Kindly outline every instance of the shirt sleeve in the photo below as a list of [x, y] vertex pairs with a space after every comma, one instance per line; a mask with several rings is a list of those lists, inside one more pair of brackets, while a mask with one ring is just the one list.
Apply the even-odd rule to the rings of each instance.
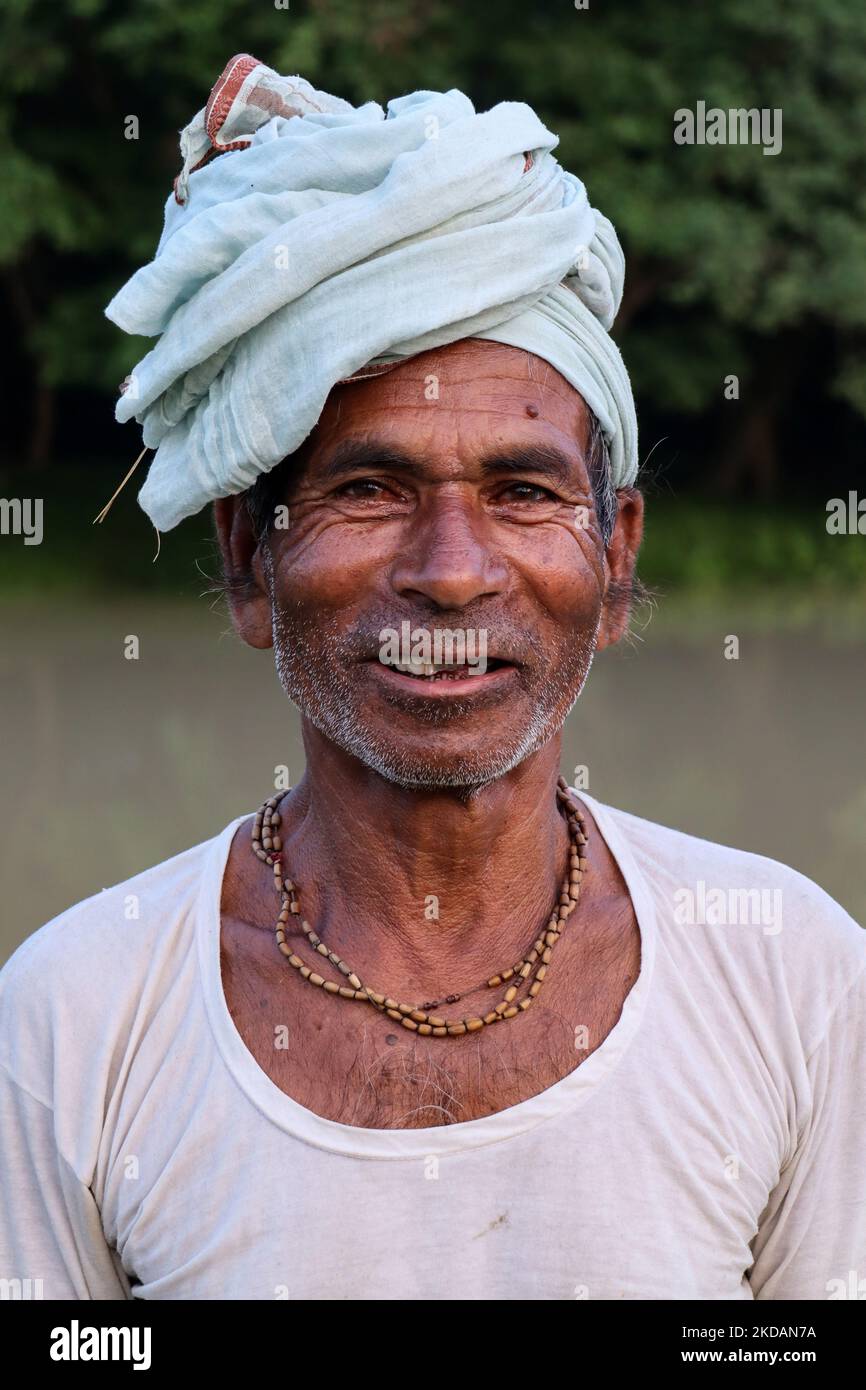
[[825, 1033], [805, 1063], [813, 1102], [796, 1148], [770, 1197], [751, 1247], [755, 1259], [748, 1276], [756, 1300], [827, 1300], [866, 1297], [866, 970], [861, 970], [835, 1008]]
[[130, 1298], [129, 1283], [118, 1257], [105, 1240], [96, 1201], [56, 1146], [53, 1110], [15, 1081], [5, 1067], [0, 1063], [0, 1282], [0, 1288], [4, 1297], [55, 1300], [114, 1300]]

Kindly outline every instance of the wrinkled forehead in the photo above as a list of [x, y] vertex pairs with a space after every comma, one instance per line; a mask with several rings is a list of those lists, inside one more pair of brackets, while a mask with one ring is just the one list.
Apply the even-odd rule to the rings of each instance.
[[542, 435], [553, 431], [583, 443], [588, 425], [588, 411], [582, 396], [550, 363], [526, 350], [485, 340], [465, 339], [392, 364], [372, 363], [336, 384], [329, 395], [309, 444], [323, 444], [350, 429], [378, 430], [396, 436], [406, 430], [512, 429], [520, 422], [522, 433]]

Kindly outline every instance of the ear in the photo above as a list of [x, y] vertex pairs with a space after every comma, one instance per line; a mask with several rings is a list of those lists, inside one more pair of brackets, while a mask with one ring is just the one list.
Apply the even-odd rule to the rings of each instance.
[[226, 585], [226, 594], [233, 626], [239, 637], [253, 648], [266, 649], [272, 646], [272, 612], [265, 575], [262, 548], [256, 541], [243, 496], [239, 495], [216, 500], [214, 504], [214, 522]]
[[628, 590], [633, 580], [636, 562], [643, 532], [644, 498], [638, 489], [629, 487], [617, 490], [618, 512], [613, 532], [605, 554], [606, 587], [601, 620], [596, 643], [596, 651], [618, 642], [627, 629], [630, 615], [630, 604], [627, 597]]

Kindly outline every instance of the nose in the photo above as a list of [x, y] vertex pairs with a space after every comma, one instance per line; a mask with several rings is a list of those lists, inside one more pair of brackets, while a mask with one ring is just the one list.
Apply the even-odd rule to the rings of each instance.
[[391, 576], [394, 589], [404, 597], [425, 599], [443, 610], [460, 609], [483, 597], [501, 595], [507, 587], [508, 571], [501, 552], [486, 532], [485, 518], [477, 514], [471, 500], [452, 496], [430, 499], [407, 537], [398, 557]]

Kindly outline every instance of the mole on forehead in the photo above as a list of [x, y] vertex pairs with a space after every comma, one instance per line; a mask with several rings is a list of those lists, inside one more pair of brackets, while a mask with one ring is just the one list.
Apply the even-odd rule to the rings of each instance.
[[[353, 417], [405, 410], [429, 412], [449, 408], [463, 412], [498, 412], [523, 415], [527, 407], [533, 407], [539, 417], [561, 415], [564, 406], [572, 420], [576, 414], [582, 416], [585, 408], [582, 396], [552, 369], [550, 377], [543, 383], [505, 376], [480, 376], [470, 380], [456, 380], [433, 373], [397, 379], [396, 374], [383, 378], [374, 390], [371, 382], [362, 386], [354, 384], [337, 388], [330, 401], [331, 409], [339, 403], [341, 414], [348, 410]], [[435, 379], [436, 391], [431, 395], [431, 377]]]
[[[443, 391], [437, 400], [426, 400], [420, 392], [402, 392], [379, 397], [370, 401], [357, 401], [340, 410], [341, 419], [350, 416], [354, 421], [366, 417], [381, 417], [383, 413], [407, 412], [428, 414], [432, 410], [466, 413], [506, 413], [510, 415], [520, 415], [527, 413], [538, 419], [554, 414], [561, 419], [561, 408], [554, 405], [541, 394], [501, 388], [462, 394], [457, 397]], [[575, 400], [565, 400], [570, 412], [579, 411], [580, 403]]]
[[508, 358], [492, 360], [485, 355], [481, 360], [468, 354], [465, 360], [431, 358], [425, 362], [416, 358], [401, 364], [388, 372], [346, 383], [346, 389], [364, 390], [403, 387], [411, 383], [411, 389], [425, 388], [432, 378], [448, 385], [450, 389], [472, 389], [485, 383], [509, 383], [512, 389], [516, 387], [530, 391], [542, 391], [554, 390], [566, 395], [573, 393], [575, 388], [550, 364], [534, 357], [523, 361]]

